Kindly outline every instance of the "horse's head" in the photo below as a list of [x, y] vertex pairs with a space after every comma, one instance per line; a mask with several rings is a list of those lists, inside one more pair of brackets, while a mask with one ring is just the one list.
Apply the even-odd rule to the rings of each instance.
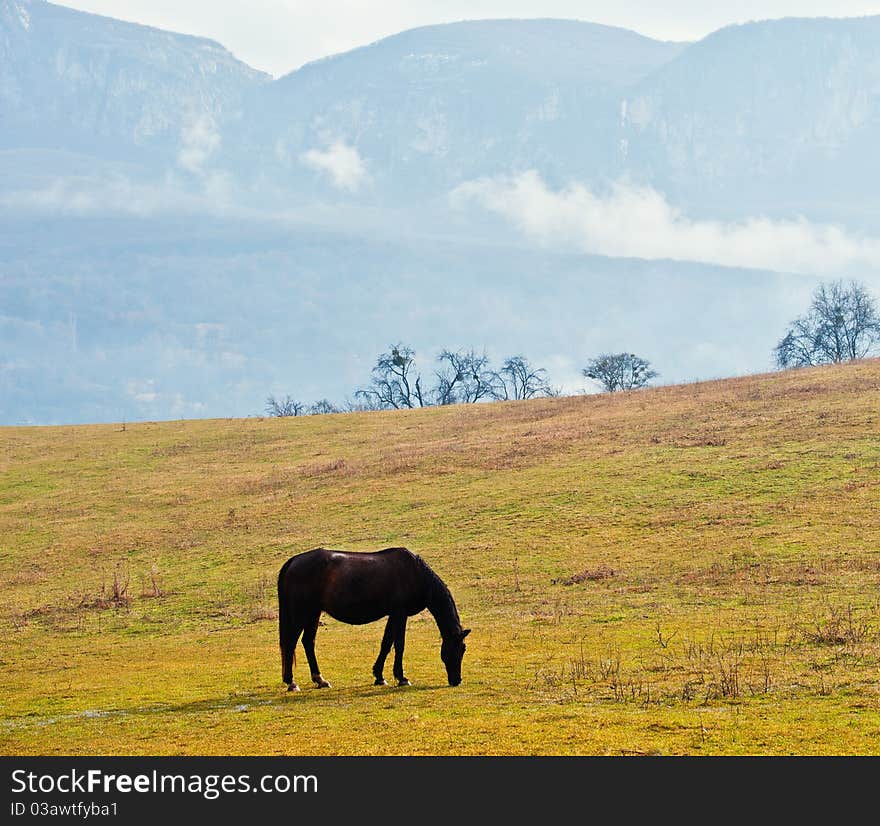
[[465, 637], [471, 632], [469, 628], [454, 632], [443, 640], [441, 647], [441, 658], [447, 670], [448, 681], [450, 686], [458, 686], [461, 682], [461, 664], [466, 648], [464, 641]]

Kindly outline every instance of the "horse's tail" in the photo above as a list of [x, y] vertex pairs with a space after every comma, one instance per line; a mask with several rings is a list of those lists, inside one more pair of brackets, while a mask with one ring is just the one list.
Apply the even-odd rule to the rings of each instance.
[[[283, 583], [284, 576], [293, 558], [284, 563], [279, 572], [277, 589], [278, 597], [279, 641], [282, 663], [282, 680], [289, 684], [292, 680], [292, 671], [288, 672], [289, 668], [296, 666], [296, 642], [293, 638], [293, 623], [291, 613], [290, 601], [284, 592]], [[287, 660], [289, 655], [292, 663]]]

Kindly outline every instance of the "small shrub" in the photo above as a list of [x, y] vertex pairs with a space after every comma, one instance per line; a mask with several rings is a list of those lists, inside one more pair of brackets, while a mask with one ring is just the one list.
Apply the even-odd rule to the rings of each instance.
[[586, 569], [581, 572], [565, 578], [551, 580], [553, 584], [571, 585], [578, 584], [590, 581], [598, 581], [608, 579], [614, 577], [617, 573], [611, 568], [605, 565], [601, 565], [594, 569]]
[[106, 579], [102, 580], [100, 590], [97, 594], [83, 593], [77, 607], [83, 609], [91, 609], [128, 608], [132, 598], [129, 593], [130, 578], [127, 563], [117, 563], [114, 568], [112, 582], [108, 583]]
[[804, 639], [811, 644], [827, 646], [836, 646], [859, 645], [869, 640], [874, 634], [870, 622], [858, 618], [851, 604], [844, 609], [831, 607], [827, 617], [814, 617], [810, 625], [799, 625], [799, 630]]
[[157, 566], [153, 564], [150, 569], [149, 572], [141, 577], [142, 581], [141, 594], [141, 598], [158, 598], [164, 596], [164, 591], [161, 586], [161, 580]]

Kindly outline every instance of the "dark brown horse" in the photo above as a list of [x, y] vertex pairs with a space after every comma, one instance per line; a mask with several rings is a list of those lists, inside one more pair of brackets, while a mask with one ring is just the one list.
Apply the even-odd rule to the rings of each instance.
[[465, 649], [464, 640], [471, 630], [462, 628], [454, 600], [440, 577], [417, 555], [405, 548], [392, 548], [370, 553], [361, 553], [319, 548], [293, 556], [280, 569], [278, 580], [279, 630], [282, 664], [282, 678], [289, 691], [299, 690], [292, 677], [296, 646], [301, 634], [313, 681], [319, 688], [330, 687], [322, 676], [315, 655], [315, 639], [321, 613], [325, 612], [337, 620], [350, 624], [364, 624], [388, 617], [378, 657], [373, 667], [375, 685], [387, 685], [383, 675], [385, 661], [393, 643], [395, 650], [393, 673], [399, 685], [410, 685], [402, 669], [407, 618], [426, 609], [433, 615], [442, 637], [441, 658], [446, 668], [449, 684], [456, 687], [461, 681], [461, 664]]

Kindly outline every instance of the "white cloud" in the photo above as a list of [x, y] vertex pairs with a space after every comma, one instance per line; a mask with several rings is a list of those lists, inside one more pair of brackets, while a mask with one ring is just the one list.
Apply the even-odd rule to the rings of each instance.
[[202, 414], [206, 407], [203, 402], [187, 399], [179, 392], [172, 394], [158, 392], [155, 379], [136, 379], [127, 381], [125, 390], [128, 397], [137, 404], [144, 406], [153, 406], [161, 403], [167, 406], [170, 415], [175, 418]]
[[342, 141], [337, 141], [324, 151], [313, 149], [302, 154], [299, 159], [303, 164], [321, 172], [330, 175], [333, 185], [337, 188], [354, 192], [369, 178], [366, 166], [355, 147], [348, 145]]
[[121, 177], [106, 178], [71, 177], [56, 179], [37, 189], [13, 191], [0, 196], [0, 205], [16, 209], [28, 209], [44, 212], [80, 215], [101, 212], [122, 212], [143, 217], [162, 211], [169, 204], [168, 187], [161, 185], [143, 184], [139, 185]]
[[233, 351], [224, 351], [219, 354], [219, 360], [222, 367], [232, 369], [240, 369], [246, 366], [248, 359], [244, 354]]
[[607, 194], [599, 195], [577, 182], [557, 191], [550, 189], [535, 170], [517, 176], [476, 180], [459, 185], [450, 195], [454, 205], [474, 203], [509, 220], [533, 241], [548, 245], [564, 245], [602, 256], [694, 261], [730, 266], [812, 274], [838, 273], [856, 265], [880, 266], [880, 238], [858, 238], [833, 225], [811, 223], [805, 219], [777, 220], [754, 216], [737, 222], [690, 219], [653, 189], [618, 181]]
[[553, 353], [540, 358], [540, 365], [546, 369], [552, 386], [561, 389], [564, 394], [571, 395], [582, 391], [584, 383], [581, 371], [582, 367], [569, 354]]
[[126, 394], [135, 401], [142, 404], [150, 404], [154, 402], [159, 398], [159, 394], [156, 390], [156, 386], [155, 380], [151, 379], [145, 380], [129, 380], [126, 385]]
[[142, 217], [172, 213], [191, 213], [221, 215], [238, 215], [246, 212], [234, 203], [231, 183], [223, 173], [213, 172], [199, 178], [198, 187], [187, 187], [172, 174], [157, 182], [136, 181], [117, 175], [103, 177], [75, 176], [53, 179], [37, 189], [15, 190], [0, 194], [0, 207], [39, 212], [81, 215], [122, 213]]
[[182, 129], [181, 134], [181, 144], [177, 159], [180, 167], [194, 174], [201, 174], [205, 163], [220, 145], [221, 138], [212, 121], [207, 116], [201, 115]]
[[0, 187], [0, 220], [5, 210], [21, 213], [60, 215], [129, 215], [141, 218], [175, 215], [196, 215], [267, 223], [279, 227], [359, 228], [370, 233], [387, 232], [397, 238], [404, 231], [415, 232], [412, 213], [394, 213], [390, 219], [387, 213], [371, 207], [311, 204], [289, 205], [290, 196], [288, 191], [268, 185], [248, 188], [227, 173], [213, 170], [195, 178], [171, 173], [153, 181], [133, 180], [118, 174], [69, 176], [45, 181], [32, 188], [4, 191]]
[[218, 323], [210, 323], [204, 322], [195, 324], [196, 339], [199, 345], [203, 346], [208, 343], [212, 339], [218, 340], [225, 334], [226, 325]]
[[175, 393], [171, 401], [170, 412], [170, 416], [183, 418], [198, 415], [204, 412], [205, 408], [205, 404], [201, 402], [188, 400], [180, 393]]

